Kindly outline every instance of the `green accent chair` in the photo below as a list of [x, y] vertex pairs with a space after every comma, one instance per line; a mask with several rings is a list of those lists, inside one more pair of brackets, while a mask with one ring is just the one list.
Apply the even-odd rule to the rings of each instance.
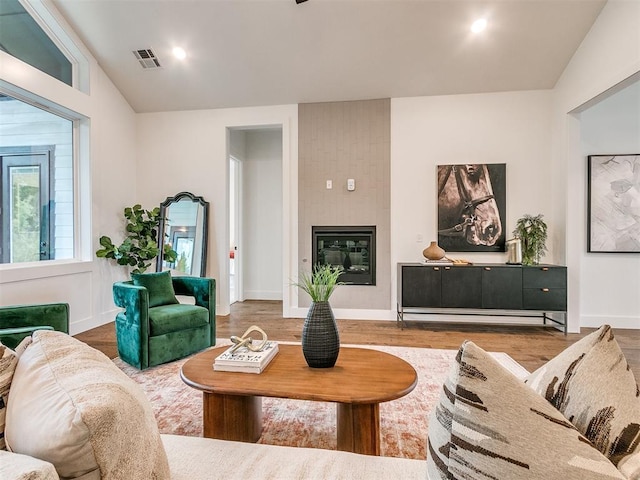
[[[190, 277], [186, 276], [170, 277], [169, 272], [135, 275], [133, 281], [118, 282], [113, 285], [114, 303], [125, 310], [117, 314], [115, 321], [117, 344], [119, 355], [122, 360], [141, 370], [181, 358], [212, 346], [216, 342], [215, 289], [215, 280], [211, 278]], [[158, 288], [156, 280], [166, 281], [165, 274], [170, 278], [169, 289], [173, 288], [176, 295], [187, 295], [195, 298], [195, 305], [177, 303], [175, 296], [168, 293], [166, 283]]]
[[34, 331], [43, 329], [60, 331], [65, 333], [69, 333], [69, 305], [66, 303], [51, 303], [43, 304], [4, 306], [0, 307], [0, 343], [14, 350], [18, 344], [26, 337], [30, 336]]

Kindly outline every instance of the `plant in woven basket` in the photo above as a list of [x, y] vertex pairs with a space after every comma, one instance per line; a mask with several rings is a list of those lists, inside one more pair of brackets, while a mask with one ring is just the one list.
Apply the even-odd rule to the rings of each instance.
[[547, 225], [543, 219], [543, 215], [539, 214], [535, 216], [526, 214], [516, 222], [516, 227], [513, 231], [513, 235], [520, 238], [522, 246], [522, 263], [525, 265], [531, 265], [538, 264], [541, 258], [547, 250], [546, 246], [547, 234]]

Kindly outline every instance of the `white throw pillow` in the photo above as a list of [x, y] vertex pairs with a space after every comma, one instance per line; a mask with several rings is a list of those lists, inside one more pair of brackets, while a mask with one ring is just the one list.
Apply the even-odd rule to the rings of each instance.
[[6, 431], [6, 440], [10, 450], [53, 463], [61, 478], [91, 480], [135, 480], [166, 479], [170, 477], [168, 464], [151, 405], [140, 387], [115, 366], [104, 354], [63, 333], [45, 330], [33, 332], [33, 342], [19, 359], [9, 396]]

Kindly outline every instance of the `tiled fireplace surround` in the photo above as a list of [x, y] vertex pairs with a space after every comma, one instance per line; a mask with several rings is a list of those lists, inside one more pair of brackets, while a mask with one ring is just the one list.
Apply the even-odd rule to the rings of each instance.
[[[313, 262], [312, 247], [312, 226], [367, 226], [372, 225], [376, 227], [376, 285], [350, 285], [337, 289], [331, 300], [333, 308], [376, 309], [389, 309], [391, 295], [390, 276], [390, 99], [304, 104], [299, 104], [299, 191], [298, 236], [300, 240], [299, 261], [300, 269], [310, 270]], [[355, 190], [350, 192], [347, 188], [347, 179], [355, 179]], [[299, 306], [304, 307], [307, 299], [301, 298]], [[327, 189], [327, 180], [332, 180], [332, 189]]]

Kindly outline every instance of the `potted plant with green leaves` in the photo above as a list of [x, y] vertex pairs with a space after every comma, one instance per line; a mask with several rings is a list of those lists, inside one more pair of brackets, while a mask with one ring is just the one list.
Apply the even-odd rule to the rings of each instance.
[[99, 242], [102, 248], [96, 251], [96, 257], [113, 259], [120, 265], [134, 267], [131, 274], [144, 273], [158, 255], [162, 252], [164, 260], [174, 263], [178, 254], [166, 243], [161, 251], [158, 241], [158, 231], [161, 220], [159, 207], [149, 210], [143, 209], [141, 205], [137, 204], [132, 207], [127, 207], [123, 210], [126, 223], [126, 236], [120, 245], [116, 246], [109, 236], [101, 236]]
[[337, 286], [342, 285], [338, 280], [343, 271], [343, 267], [326, 264], [316, 264], [311, 272], [301, 272], [299, 281], [292, 284], [310, 295], [312, 302], [303, 325], [302, 338], [302, 348], [305, 359], [310, 367], [317, 368], [330, 368], [334, 366], [338, 357], [340, 345], [338, 329], [333, 312], [329, 303], [329, 299]]
[[547, 250], [546, 246], [547, 234], [547, 225], [543, 219], [543, 214], [534, 215], [526, 214], [516, 222], [516, 227], [513, 231], [513, 235], [520, 239], [522, 248], [522, 265], [533, 265], [538, 264], [540, 260]]

